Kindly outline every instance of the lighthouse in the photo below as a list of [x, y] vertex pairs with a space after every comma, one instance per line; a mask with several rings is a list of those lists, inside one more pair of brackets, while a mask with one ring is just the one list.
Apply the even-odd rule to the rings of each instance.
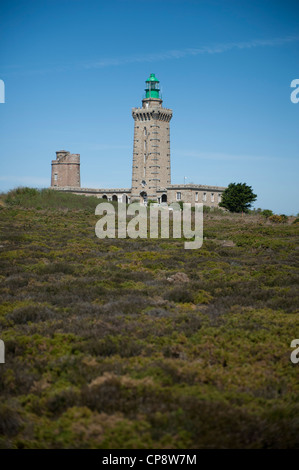
[[160, 82], [152, 72], [146, 81], [145, 96], [142, 101], [142, 107], [132, 109], [132, 114], [134, 121], [134, 135], [133, 152], [132, 175], [132, 188], [131, 199], [136, 199], [145, 204], [149, 199], [161, 202], [167, 202], [167, 188], [171, 183], [170, 144], [170, 121], [172, 117], [172, 109], [162, 108], [162, 99], [160, 89]]

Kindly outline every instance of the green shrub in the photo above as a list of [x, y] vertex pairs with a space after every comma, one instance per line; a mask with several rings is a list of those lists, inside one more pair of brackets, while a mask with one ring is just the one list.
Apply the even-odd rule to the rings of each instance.
[[210, 302], [213, 298], [209, 293], [204, 290], [199, 290], [195, 295], [194, 299], [194, 303], [199, 304], [209, 304]]
[[286, 223], [288, 221], [288, 217], [286, 215], [282, 214], [280, 215], [274, 214], [268, 218], [268, 220], [274, 223]]
[[261, 211], [261, 214], [266, 218], [268, 218], [273, 215], [273, 211], [268, 209], [264, 209], [266, 210]]
[[209, 206], [204, 205], [203, 208], [203, 213], [210, 213], [211, 211], [211, 207]]

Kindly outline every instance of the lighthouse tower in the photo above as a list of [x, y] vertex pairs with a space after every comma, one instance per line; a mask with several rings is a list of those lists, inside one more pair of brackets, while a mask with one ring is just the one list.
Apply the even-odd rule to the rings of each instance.
[[142, 101], [142, 108], [132, 108], [132, 114], [134, 121], [134, 137], [133, 154], [132, 177], [132, 188], [131, 199], [139, 199], [142, 203], [150, 199], [162, 201], [167, 200], [166, 189], [171, 183], [170, 150], [170, 121], [172, 117], [172, 109], [167, 109], [162, 107], [162, 100], [160, 92], [159, 81], [155, 76], [152, 72], [146, 82], [145, 97]]

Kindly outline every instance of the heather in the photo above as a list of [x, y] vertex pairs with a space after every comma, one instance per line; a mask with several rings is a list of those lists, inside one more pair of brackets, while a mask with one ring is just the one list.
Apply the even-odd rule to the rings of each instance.
[[299, 442], [299, 365], [290, 362], [291, 340], [299, 337], [298, 306], [298, 219], [265, 217], [262, 213], [232, 214], [218, 210], [204, 212], [204, 243], [199, 250], [185, 250], [182, 239], [98, 239], [95, 235], [96, 217], [94, 211], [99, 199], [48, 190], [39, 191], [28, 188], [1, 195], [0, 216], [0, 238], [1, 274], [0, 337], [6, 345], [6, 364], [0, 364], [0, 448], [299, 448]]

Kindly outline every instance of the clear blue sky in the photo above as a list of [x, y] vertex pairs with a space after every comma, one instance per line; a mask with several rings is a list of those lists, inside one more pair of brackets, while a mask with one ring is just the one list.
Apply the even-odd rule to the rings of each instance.
[[299, 2], [286, 0], [214, 1], [145, 0], [131, 1], [59, 0], [31, 1], [0, 0], [0, 79], [4, 80], [6, 88], [6, 102], [0, 105], [0, 189], [4, 191], [20, 185], [43, 187], [50, 186], [50, 164], [57, 150], [64, 149], [81, 154], [81, 181], [83, 187], [130, 187], [133, 138], [132, 106], [140, 106], [146, 78], [153, 72], [160, 80], [163, 91], [164, 106], [173, 109], [171, 130], [172, 183], [184, 183], [184, 175], [193, 183], [225, 186], [232, 182], [247, 182], [259, 196], [255, 207], [269, 208], [278, 213], [295, 214], [299, 212], [298, 195], [299, 105], [291, 102], [291, 80], [299, 78]]

